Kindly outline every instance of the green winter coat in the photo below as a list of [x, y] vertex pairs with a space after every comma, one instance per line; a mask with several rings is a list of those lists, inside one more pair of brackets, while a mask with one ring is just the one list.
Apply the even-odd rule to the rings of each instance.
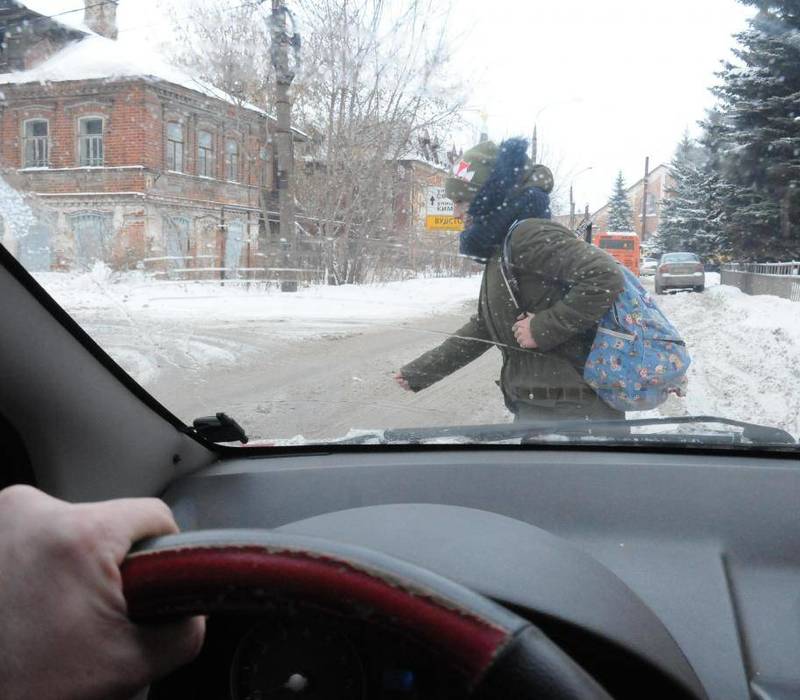
[[482, 281], [477, 314], [444, 343], [403, 367], [401, 373], [413, 391], [421, 391], [477, 358], [495, 344], [502, 352], [503, 364], [499, 383], [508, 406], [514, 411], [517, 404], [529, 402], [537, 404], [559, 400], [583, 401], [596, 399], [595, 395], [582, 378], [582, 370], [596, 331], [597, 324], [623, 287], [623, 275], [618, 263], [605, 252], [579, 239], [566, 228], [550, 220], [529, 219], [520, 223], [512, 234], [510, 259], [520, 286], [519, 300], [524, 310], [535, 314], [530, 323], [537, 349], [531, 350], [520, 348], [511, 330], [519, 313], [502, 277], [499, 250], [487, 262]]

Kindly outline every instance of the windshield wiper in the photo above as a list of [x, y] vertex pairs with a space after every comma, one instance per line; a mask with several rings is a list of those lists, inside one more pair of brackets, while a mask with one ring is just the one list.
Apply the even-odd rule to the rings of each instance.
[[[381, 433], [363, 435], [341, 441], [337, 444], [356, 444], [377, 441], [383, 444], [414, 444], [432, 440], [449, 438], [488, 443], [503, 441], [520, 440], [522, 444], [548, 442], [554, 437], [575, 439], [579, 441], [612, 441], [626, 443], [671, 443], [700, 445], [741, 444], [747, 442], [760, 445], [797, 445], [796, 441], [792, 435], [782, 429], [713, 416], [683, 416], [679, 417], [664, 417], [623, 420], [574, 420], [554, 422], [519, 422], [515, 423], [433, 427], [385, 430]], [[685, 425], [718, 424], [742, 429], [740, 433], [731, 431], [724, 433], [629, 433], [632, 427]]]

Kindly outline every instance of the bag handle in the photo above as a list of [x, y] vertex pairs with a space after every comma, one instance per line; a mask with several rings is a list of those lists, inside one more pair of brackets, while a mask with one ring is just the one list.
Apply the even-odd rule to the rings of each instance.
[[518, 299], [520, 292], [519, 284], [517, 279], [510, 264], [511, 250], [510, 242], [512, 233], [521, 222], [519, 219], [513, 222], [508, 231], [505, 237], [501, 248], [500, 265], [501, 275], [511, 298], [518, 312], [523, 312]]

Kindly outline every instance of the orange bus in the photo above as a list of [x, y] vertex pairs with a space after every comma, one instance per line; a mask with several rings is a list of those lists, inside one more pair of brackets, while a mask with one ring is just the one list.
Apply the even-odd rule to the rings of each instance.
[[593, 243], [610, 254], [612, 256], [638, 276], [639, 275], [640, 255], [640, 243], [639, 236], [633, 232], [602, 232], [597, 234], [593, 238]]

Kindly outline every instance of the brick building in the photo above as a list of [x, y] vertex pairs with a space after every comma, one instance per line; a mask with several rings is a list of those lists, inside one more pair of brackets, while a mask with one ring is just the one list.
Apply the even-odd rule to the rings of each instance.
[[[644, 220], [642, 216], [643, 178], [632, 185], [626, 190], [633, 214], [633, 226], [643, 242], [657, 231], [660, 221], [661, 202], [667, 195], [668, 190], [674, 186], [674, 182], [666, 165], [662, 164], [651, 171], [648, 176], [647, 201], [646, 212]], [[593, 228], [595, 232], [607, 231], [609, 208], [607, 204], [592, 215]]]
[[265, 111], [237, 100], [166, 63], [150, 52], [125, 46], [114, 40], [116, 3], [87, 0], [84, 17], [67, 23], [32, 10], [33, 2], [0, 0], [0, 25], [5, 29], [0, 56], [0, 165], [7, 182], [39, 203], [39, 225], [22, 237], [6, 230], [5, 242], [31, 266], [41, 269], [87, 268], [100, 259], [121, 270], [145, 266], [151, 269], [205, 268], [210, 272], [263, 267], [273, 206], [274, 165], [269, 136], [274, 120]]

